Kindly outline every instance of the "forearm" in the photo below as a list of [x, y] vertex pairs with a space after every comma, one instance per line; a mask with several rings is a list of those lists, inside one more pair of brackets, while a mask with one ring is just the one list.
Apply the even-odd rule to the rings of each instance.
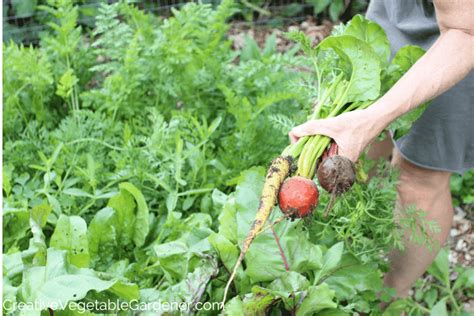
[[441, 35], [435, 43], [426, 53], [386, 94], [370, 107], [366, 110], [370, 118], [377, 120], [374, 124], [374, 132], [378, 134], [397, 118], [414, 108], [436, 97], [446, 91], [466, 76], [472, 70], [474, 62], [474, 43], [473, 36], [459, 30], [448, 30]]

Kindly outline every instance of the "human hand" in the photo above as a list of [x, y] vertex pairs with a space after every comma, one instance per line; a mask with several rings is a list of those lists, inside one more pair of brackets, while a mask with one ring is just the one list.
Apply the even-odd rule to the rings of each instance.
[[333, 139], [337, 144], [339, 148], [337, 153], [348, 158], [354, 162], [358, 159], [362, 152], [370, 143], [383, 129], [377, 123], [377, 118], [372, 115], [370, 111], [364, 110], [358, 110], [345, 113], [333, 118], [315, 120], [311, 120], [305, 123], [295, 127], [289, 132], [289, 136], [292, 143], [295, 143], [300, 137], [314, 135], [318, 134], [327, 136]]

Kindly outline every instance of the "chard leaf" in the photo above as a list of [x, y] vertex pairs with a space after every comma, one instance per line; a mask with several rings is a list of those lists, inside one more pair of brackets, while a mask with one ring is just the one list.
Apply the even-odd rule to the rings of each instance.
[[307, 291], [307, 295], [303, 301], [297, 311], [296, 315], [314, 315], [318, 312], [324, 309], [333, 309], [337, 307], [337, 304], [333, 300], [335, 295], [335, 291], [331, 290], [327, 284], [324, 283], [317, 286], [311, 286]]
[[30, 239], [30, 243], [28, 251], [33, 254], [33, 265], [44, 265], [46, 261], [46, 254], [47, 248], [44, 234], [42, 229], [46, 224], [48, 217], [52, 210], [50, 206], [46, 204], [41, 204], [33, 207], [30, 213], [30, 226], [33, 237]]
[[143, 195], [133, 184], [126, 182], [119, 185], [120, 190], [125, 190], [131, 194], [134, 198], [137, 204], [137, 208], [135, 216], [134, 230], [133, 239], [135, 245], [139, 247], [143, 245], [148, 234], [149, 230], [149, 210]]
[[46, 266], [36, 267], [31, 267], [24, 272], [21, 292], [23, 299], [27, 302], [37, 302], [43, 306], [51, 307], [56, 306], [66, 306], [68, 302], [81, 300], [92, 290], [99, 292], [107, 291], [127, 300], [138, 299], [139, 295], [138, 287], [135, 285], [114, 280], [105, 281], [100, 279], [95, 271], [84, 268], [80, 269], [68, 264], [66, 251], [49, 248], [47, 255], [47, 261]]
[[[232, 271], [234, 265], [239, 255], [239, 249], [222, 234], [213, 233], [208, 237], [209, 241], [218, 255], [224, 265], [228, 271]], [[239, 270], [242, 270], [241, 266]]]
[[88, 232], [89, 252], [94, 267], [108, 268], [113, 263], [117, 255], [117, 249], [119, 245], [118, 239], [119, 233], [117, 229], [117, 216], [115, 210], [110, 207], [106, 207], [98, 212], [94, 217], [90, 223]]
[[288, 271], [281, 277], [273, 281], [268, 287], [271, 290], [277, 292], [294, 292], [301, 291], [307, 289], [310, 285], [309, 281], [302, 275], [293, 271]]
[[417, 46], [408, 45], [401, 48], [396, 54], [392, 60], [383, 77], [383, 81], [382, 85], [384, 93], [390, 89], [416, 62], [425, 52], [423, 49]]
[[310, 286], [310, 282], [302, 275], [298, 273], [292, 271], [288, 271], [281, 277], [273, 281], [268, 287], [272, 295], [279, 298], [283, 301], [286, 310], [293, 310], [298, 307], [298, 303], [302, 301], [306, 294], [305, 290]]
[[116, 229], [120, 238], [120, 243], [123, 245], [128, 245], [132, 243], [133, 236], [134, 232], [135, 212], [136, 204], [132, 195], [128, 191], [124, 190], [120, 190], [120, 192], [109, 200], [107, 206], [111, 208], [115, 211], [117, 222]]
[[348, 255], [344, 255], [339, 269], [338, 269], [328, 277], [325, 281], [331, 289], [335, 290], [336, 295], [339, 300], [351, 300], [359, 293], [366, 291], [380, 291], [382, 287], [381, 276], [375, 264], [364, 264], [358, 261], [355, 257]]
[[21, 252], [14, 252], [16, 253], [8, 254], [3, 254], [3, 273], [4, 277], [6, 277], [10, 279], [12, 279], [17, 275], [21, 274], [24, 270], [24, 266], [21, 255]]
[[[402, 77], [425, 52], [423, 49], [417, 46], [405, 46], [398, 51], [387, 70], [383, 80], [383, 91], [387, 91]], [[389, 129], [393, 131], [393, 137], [396, 141], [407, 134], [416, 120], [421, 116], [428, 105], [426, 102], [425, 104], [421, 105], [405, 114], [400, 117], [391, 124], [390, 123]]]
[[88, 267], [90, 259], [88, 247], [87, 230], [87, 224], [80, 216], [69, 216], [61, 215], [56, 225], [56, 227], [50, 241], [50, 247], [54, 247], [54, 248], [67, 251], [68, 261], [78, 267]]
[[225, 304], [225, 308], [226, 315], [231, 316], [237, 316], [244, 315], [244, 304], [242, 300], [238, 295], [230, 300]]
[[27, 237], [27, 233], [30, 227], [29, 220], [30, 216], [30, 212], [25, 209], [20, 209], [12, 211], [7, 211], [4, 207], [3, 212], [3, 245], [5, 249], [8, 249], [11, 245], [16, 243], [23, 238]]
[[318, 279], [326, 275], [337, 267], [341, 261], [344, 248], [344, 244], [343, 242], [339, 242], [331, 247], [324, 255], [322, 268], [321, 269], [317, 274], [318, 278], [316, 279]]
[[142, 193], [131, 183], [126, 182], [119, 185], [120, 193], [110, 199], [108, 205], [113, 208], [116, 212], [119, 226], [117, 228], [120, 232], [122, 243], [126, 245], [132, 242], [139, 247], [143, 245], [148, 234], [149, 230], [149, 210]]
[[346, 73], [349, 83], [345, 97], [345, 102], [349, 102], [373, 100], [379, 96], [381, 83], [380, 78], [381, 69], [379, 60], [377, 56], [370, 46], [365, 42], [355, 37], [346, 35], [332, 36], [327, 38], [320, 43], [317, 48], [319, 52], [319, 57], [323, 58], [322, 52], [329, 49], [333, 50], [340, 58], [340, 66]]
[[385, 30], [376, 23], [369, 20], [365, 18], [361, 15], [355, 15], [347, 25], [344, 31], [343, 35], [347, 35], [355, 37], [366, 42], [374, 51], [377, 55], [382, 65], [386, 65], [390, 56], [390, 44], [386, 35]]

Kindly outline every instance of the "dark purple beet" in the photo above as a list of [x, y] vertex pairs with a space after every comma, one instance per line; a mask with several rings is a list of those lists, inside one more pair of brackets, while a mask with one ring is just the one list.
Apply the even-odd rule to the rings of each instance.
[[317, 172], [317, 177], [320, 184], [327, 192], [331, 193], [340, 194], [345, 192], [351, 188], [354, 183], [356, 179], [355, 165], [351, 160], [345, 157], [339, 155], [335, 155], [324, 160], [322, 162], [319, 166]]

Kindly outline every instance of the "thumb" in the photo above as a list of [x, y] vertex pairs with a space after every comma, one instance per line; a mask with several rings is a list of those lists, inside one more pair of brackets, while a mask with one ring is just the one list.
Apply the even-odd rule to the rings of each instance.
[[305, 136], [315, 135], [318, 134], [327, 136], [331, 137], [332, 135], [332, 129], [330, 128], [330, 124], [328, 124], [327, 120], [311, 120], [307, 122], [295, 127], [291, 130], [291, 134], [297, 137], [298, 138]]

